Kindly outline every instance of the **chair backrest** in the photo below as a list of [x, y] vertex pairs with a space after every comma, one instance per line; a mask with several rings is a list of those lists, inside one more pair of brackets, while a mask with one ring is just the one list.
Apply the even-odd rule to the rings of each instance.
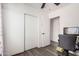
[[75, 51], [73, 50], [75, 50], [76, 40], [76, 36], [74, 35], [59, 35], [59, 46], [67, 50]]

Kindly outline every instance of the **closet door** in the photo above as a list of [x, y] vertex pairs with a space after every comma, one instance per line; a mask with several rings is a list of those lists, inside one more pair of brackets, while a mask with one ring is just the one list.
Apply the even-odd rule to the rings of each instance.
[[26, 13], [25, 18], [25, 50], [28, 50], [33, 48], [36, 47], [37, 43], [36, 45], [37, 42], [37, 38], [38, 40], [37, 35], [38, 35], [37, 32], [37, 17], [31, 15], [27, 15]]

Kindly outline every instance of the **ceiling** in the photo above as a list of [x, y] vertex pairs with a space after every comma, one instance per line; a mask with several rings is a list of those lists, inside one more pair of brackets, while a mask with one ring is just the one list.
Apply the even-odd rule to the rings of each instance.
[[42, 4], [43, 3], [26, 3], [24, 4], [30, 7], [37, 8], [35, 9], [40, 9]]
[[[59, 4], [61, 5], [57, 6], [53, 3], [46, 3], [45, 7], [42, 9], [53, 10], [51, 11], [56, 10], [59, 8], [69, 5], [69, 3], [61, 3]], [[25, 3], [25, 5], [26, 5], [33, 8], [37, 9], [41, 9], [42, 3]]]

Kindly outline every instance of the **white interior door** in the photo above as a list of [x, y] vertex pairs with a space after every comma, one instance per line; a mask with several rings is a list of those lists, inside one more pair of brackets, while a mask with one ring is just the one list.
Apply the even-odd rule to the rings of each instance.
[[37, 35], [37, 17], [30, 15], [25, 15], [25, 50], [26, 50], [36, 47], [37, 44], [36, 43], [38, 38], [37, 37], [38, 33]]

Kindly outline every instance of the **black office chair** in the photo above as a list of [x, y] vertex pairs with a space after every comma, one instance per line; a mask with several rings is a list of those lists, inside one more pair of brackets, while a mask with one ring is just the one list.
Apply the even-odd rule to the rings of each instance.
[[76, 40], [77, 36], [75, 35], [70, 34], [66, 35], [64, 35], [60, 34], [59, 37], [59, 46], [63, 48], [64, 48], [65, 54], [65, 55], [69, 55], [68, 51], [76, 51], [76, 46], [75, 48], [76, 42]]

